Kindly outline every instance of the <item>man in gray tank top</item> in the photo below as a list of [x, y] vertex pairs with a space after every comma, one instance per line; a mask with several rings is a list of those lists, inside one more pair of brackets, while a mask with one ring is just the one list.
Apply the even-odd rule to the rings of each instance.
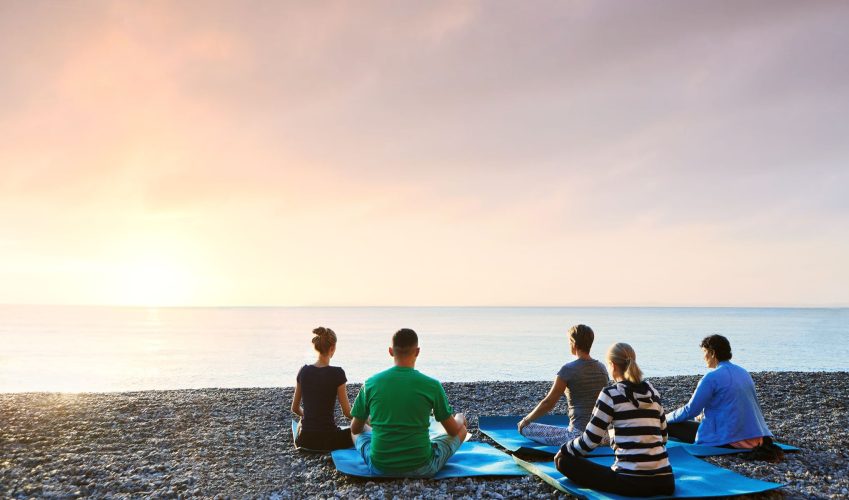
[[[576, 325], [569, 330], [570, 350], [578, 359], [563, 365], [559, 371], [551, 388], [543, 400], [525, 417], [518, 423], [518, 429], [521, 434], [528, 438], [546, 445], [558, 446], [582, 434], [591, 417], [595, 402], [600, 392], [608, 383], [609, 379], [607, 370], [603, 364], [589, 355], [594, 338], [594, 333], [591, 328], [585, 325]], [[567, 399], [570, 424], [568, 428], [534, 423], [533, 421], [551, 411], [564, 393]]]

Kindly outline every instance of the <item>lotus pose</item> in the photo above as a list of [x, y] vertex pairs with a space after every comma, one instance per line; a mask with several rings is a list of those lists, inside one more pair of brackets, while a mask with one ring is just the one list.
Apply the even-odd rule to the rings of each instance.
[[[392, 476], [415, 477], [432, 477], [441, 469], [452, 455], [459, 449], [467, 434], [465, 417], [460, 412], [455, 416], [440, 382], [415, 370], [415, 364], [420, 351], [417, 334], [412, 329], [401, 329], [394, 334], [389, 352], [394, 361], [394, 366], [367, 379], [356, 398], [352, 412], [353, 417], [351, 429], [357, 449], [373, 473]], [[447, 432], [430, 439], [429, 428], [431, 412]], [[372, 429], [370, 433], [365, 424], [370, 418]]]
[[[577, 484], [594, 489], [629, 496], [671, 495], [675, 488], [673, 475], [666, 450], [667, 434], [665, 417], [659, 394], [649, 382], [644, 380], [633, 350], [629, 344], [619, 343], [612, 345], [607, 354], [607, 363], [615, 383], [603, 389], [598, 396], [590, 421], [582, 435], [563, 445], [555, 457], [556, 468]], [[594, 463], [583, 457], [600, 445], [609, 425], [611, 442], [615, 452], [615, 460], [611, 468]]]
[[299, 370], [291, 410], [301, 418], [295, 443], [299, 446], [314, 450], [328, 451], [348, 448], [354, 446], [349, 429], [341, 429], [336, 425], [334, 417], [335, 402], [338, 398], [344, 417], [351, 418], [351, 409], [346, 390], [346, 375], [341, 367], [330, 366], [330, 360], [336, 352], [337, 335], [329, 328], [320, 327], [313, 330], [313, 345], [318, 354], [318, 360], [312, 365], [305, 365]]
[[[689, 402], [668, 415], [669, 432], [672, 437], [687, 442], [711, 446], [729, 446], [737, 448], [753, 448], [763, 445], [777, 455], [781, 451], [772, 445], [772, 434], [767, 426], [757, 399], [754, 383], [751, 376], [744, 368], [731, 363], [732, 353], [729, 341], [722, 335], [712, 335], [702, 339], [701, 346], [707, 367], [712, 369], [699, 382]], [[691, 420], [702, 416], [701, 421]]]
[[[537, 442], [552, 446], [558, 446], [581, 435], [590, 419], [592, 410], [598, 394], [608, 383], [608, 373], [604, 365], [590, 356], [590, 352], [594, 339], [594, 332], [590, 327], [581, 324], [573, 326], [569, 331], [570, 351], [577, 359], [563, 365], [558, 372], [552, 386], [546, 395], [529, 414], [518, 423], [518, 429], [521, 434]], [[535, 420], [552, 410], [560, 398], [564, 393], [567, 399], [570, 422], [569, 427], [563, 427], [534, 423]]]

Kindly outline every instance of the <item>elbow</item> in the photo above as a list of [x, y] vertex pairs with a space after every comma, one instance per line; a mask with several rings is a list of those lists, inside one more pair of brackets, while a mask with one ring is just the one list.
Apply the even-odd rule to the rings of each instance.
[[541, 408], [547, 412], [550, 411], [556, 406], [557, 400], [553, 399], [546, 398], [541, 401], [540, 406]]

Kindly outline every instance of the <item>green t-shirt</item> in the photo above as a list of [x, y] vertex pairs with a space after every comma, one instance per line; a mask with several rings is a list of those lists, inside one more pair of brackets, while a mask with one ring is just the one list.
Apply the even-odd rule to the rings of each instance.
[[431, 459], [432, 451], [428, 428], [432, 412], [437, 421], [442, 421], [452, 416], [453, 410], [440, 382], [419, 372], [412, 368], [396, 366], [381, 372], [367, 379], [356, 399], [351, 412], [354, 417], [363, 420], [371, 416], [372, 436], [370, 455], [373, 466], [385, 472], [403, 472], [413, 470], [423, 465]]

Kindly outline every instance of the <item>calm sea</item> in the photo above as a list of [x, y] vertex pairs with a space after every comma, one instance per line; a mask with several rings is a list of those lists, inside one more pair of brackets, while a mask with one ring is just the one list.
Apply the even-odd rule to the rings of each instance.
[[649, 376], [704, 373], [699, 342], [704, 335], [720, 332], [731, 340], [735, 361], [750, 370], [843, 371], [849, 369], [849, 309], [723, 308], [193, 308], [140, 308], [0, 306], [0, 392], [39, 391], [110, 391], [218, 387], [292, 386], [299, 366], [314, 361], [310, 330], [319, 325], [333, 328], [340, 338], [333, 364], [344, 367], [350, 381], [357, 382], [392, 363], [387, 351], [392, 332], [406, 326], [419, 332], [421, 352], [417, 368], [444, 381], [513, 380], [550, 380], [563, 363], [570, 360], [566, 330], [575, 323], [589, 324], [596, 331], [595, 356], [600, 356], [613, 341], [626, 341], [635, 347], [640, 365]]

